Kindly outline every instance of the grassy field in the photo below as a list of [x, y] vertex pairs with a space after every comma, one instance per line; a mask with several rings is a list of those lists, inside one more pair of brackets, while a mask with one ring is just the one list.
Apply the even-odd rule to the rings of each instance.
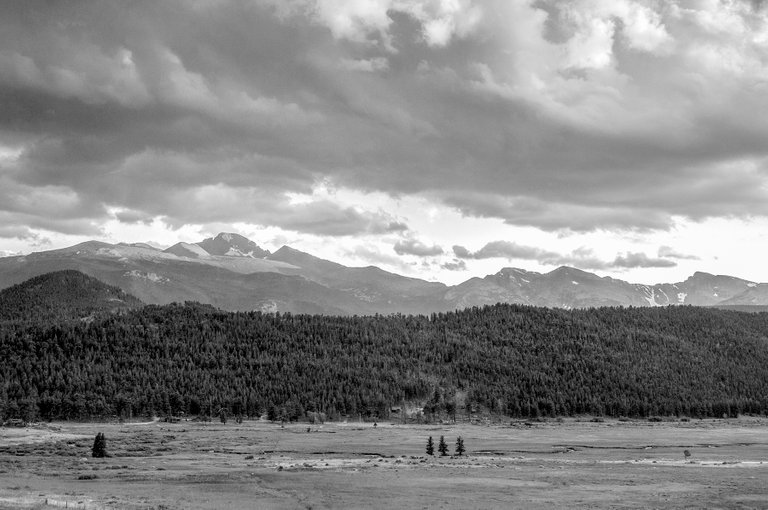
[[[55, 423], [20, 429], [0, 428], [0, 508], [160, 509], [241, 508], [393, 508], [768, 508], [768, 420], [744, 417], [736, 420], [694, 420], [687, 422], [610, 421], [602, 423], [574, 420], [498, 425], [424, 425], [337, 423], [319, 425], [254, 422], [236, 423]], [[463, 436], [468, 454], [463, 457], [426, 457], [425, 444], [431, 434], [436, 442], [444, 435], [452, 453], [457, 435]], [[109, 459], [92, 459], [89, 452], [97, 431], [106, 434]]]

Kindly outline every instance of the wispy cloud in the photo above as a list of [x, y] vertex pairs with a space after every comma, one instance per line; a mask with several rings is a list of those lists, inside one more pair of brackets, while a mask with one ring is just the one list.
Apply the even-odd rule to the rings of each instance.
[[643, 253], [631, 253], [630, 252], [617, 256], [615, 260], [613, 261], [612, 266], [618, 268], [647, 268], [674, 267], [678, 264], [674, 261], [666, 259], [649, 257]]
[[700, 260], [700, 257], [695, 255], [682, 253], [675, 249], [669, 246], [660, 246], [658, 250], [658, 257], [661, 258], [683, 260]]
[[589, 248], [581, 248], [566, 254], [541, 249], [536, 247], [521, 245], [514, 242], [502, 241], [492, 241], [473, 253], [463, 246], [457, 245], [453, 246], [453, 252], [459, 259], [484, 259], [495, 258], [525, 260], [535, 261], [544, 265], [566, 265], [578, 267], [584, 269], [614, 269], [675, 267], [677, 264], [673, 260], [649, 257], [643, 253], [626, 253], [617, 255], [613, 261], [606, 261], [599, 259]]

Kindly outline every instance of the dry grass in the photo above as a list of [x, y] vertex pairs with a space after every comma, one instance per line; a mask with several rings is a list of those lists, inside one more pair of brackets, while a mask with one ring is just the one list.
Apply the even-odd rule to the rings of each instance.
[[[377, 427], [358, 423], [314, 425], [300, 424], [284, 426], [260, 422], [237, 424], [201, 423], [85, 424], [63, 423], [11, 432], [0, 428], [0, 508], [53, 508], [44, 501], [80, 502], [82, 509], [121, 508], [137, 509], [226, 508], [684, 508], [714, 507], [768, 508], [768, 421], [747, 418], [725, 421], [658, 422], [566, 420], [560, 423], [515, 423], [503, 426], [453, 425], [422, 426], [379, 423]], [[459, 434], [465, 439], [467, 457], [426, 458], [423, 450], [428, 436], [444, 436], [452, 449]], [[110, 458], [90, 459], [90, 448], [96, 432], [105, 432]]]

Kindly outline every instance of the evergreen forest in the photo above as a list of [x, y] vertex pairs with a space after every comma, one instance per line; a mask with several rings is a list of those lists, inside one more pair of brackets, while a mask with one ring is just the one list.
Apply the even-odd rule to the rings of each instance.
[[397, 315], [353, 317], [223, 312], [206, 305], [188, 303], [162, 306], [151, 305], [88, 315], [88, 319], [41, 313], [5, 314], [0, 324], [0, 417], [26, 419], [87, 419], [148, 416], [212, 416], [220, 413], [249, 417], [265, 415], [274, 420], [299, 420], [313, 413], [324, 413], [329, 419], [354, 418], [386, 419], [405, 409], [418, 409], [420, 418], [466, 418], [475, 412], [526, 418], [582, 415], [642, 417], [660, 416], [727, 417], [744, 413], [765, 414], [768, 410], [768, 315], [685, 306], [658, 308], [553, 309], [504, 304], [424, 316]]

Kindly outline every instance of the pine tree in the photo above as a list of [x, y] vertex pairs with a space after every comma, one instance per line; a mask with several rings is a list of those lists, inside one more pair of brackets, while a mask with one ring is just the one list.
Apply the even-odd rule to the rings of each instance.
[[456, 442], [455, 450], [457, 456], [460, 456], [464, 454], [465, 450], [464, 442], [462, 437], [458, 435]]
[[441, 435], [438, 447], [438, 451], [439, 451], [441, 456], [447, 456], [448, 454], [448, 448], [443, 435], [442, 437]]
[[426, 451], [427, 455], [433, 456], [434, 454], [434, 445], [432, 436], [429, 436], [426, 447]]
[[103, 433], [99, 432], [95, 437], [92, 449], [92, 457], [97, 458], [102, 458], [107, 456], [106, 449], [106, 439]]

